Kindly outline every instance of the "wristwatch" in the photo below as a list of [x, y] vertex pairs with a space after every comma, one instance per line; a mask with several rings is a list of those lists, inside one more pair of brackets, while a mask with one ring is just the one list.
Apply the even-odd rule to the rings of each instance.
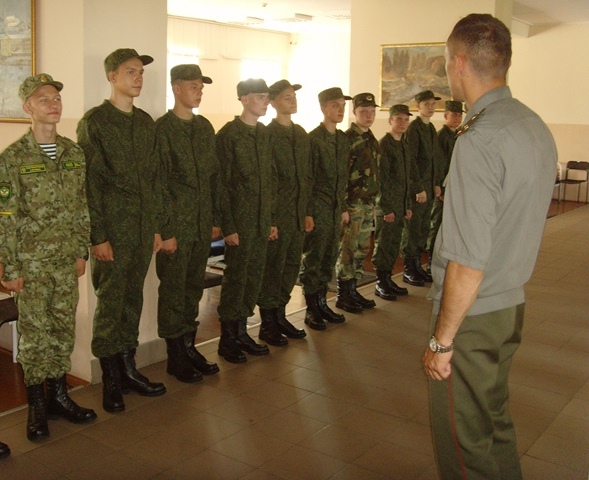
[[452, 342], [452, 344], [448, 346], [441, 345], [437, 340], [433, 334], [429, 341], [429, 347], [432, 352], [436, 354], [441, 353], [446, 353], [454, 350], [454, 342]]

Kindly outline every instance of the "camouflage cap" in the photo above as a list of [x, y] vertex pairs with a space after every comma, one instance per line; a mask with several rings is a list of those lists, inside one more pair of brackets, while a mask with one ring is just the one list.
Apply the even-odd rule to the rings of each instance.
[[463, 107], [461, 102], [450, 100], [449, 100], [445, 102], [445, 110], [456, 113], [464, 113]]
[[362, 107], [366, 107], [370, 106], [379, 107], [375, 102], [375, 98], [373, 94], [365, 92], [367, 93], [362, 93], [358, 94], [353, 97], [353, 108]]
[[322, 105], [331, 100], [336, 100], [342, 98], [346, 100], [352, 100], [352, 97], [343, 94], [341, 88], [337, 87], [333, 87], [323, 91], [318, 94], [319, 103]]
[[432, 99], [436, 100], [440, 100], [442, 98], [440, 97], [435, 96], [434, 92], [430, 90], [425, 90], [415, 95], [415, 101], [418, 103], [428, 100]]
[[173, 67], [170, 71], [171, 82], [178, 80], [193, 80], [202, 79], [203, 83], [208, 84], [212, 84], [212, 79], [209, 77], [203, 75], [201, 70], [199, 66], [195, 64], [182, 64]]
[[20, 86], [19, 91], [19, 96], [23, 103], [27, 100], [34, 91], [38, 88], [45, 85], [50, 85], [54, 86], [59, 93], [63, 88], [63, 84], [60, 82], [52, 80], [54, 79], [48, 74], [42, 73], [37, 75], [29, 77], [24, 80]]
[[148, 65], [154, 61], [153, 57], [146, 55], [139, 55], [136, 50], [128, 48], [121, 48], [123, 49], [118, 49], [109, 54], [104, 61], [104, 65], [106, 74], [117, 69], [121, 64], [133, 58], [139, 58], [144, 65]]
[[246, 80], [240, 81], [237, 86], [237, 92], [238, 100], [240, 100], [242, 96], [247, 95], [251, 93], [269, 93], [269, 89], [266, 83], [263, 79], [255, 79], [251, 78]]
[[389, 111], [389, 115], [392, 117], [393, 115], [400, 114], [405, 114], [410, 116], [414, 115], [409, 112], [409, 108], [407, 105], [403, 104], [397, 104], [390, 107]]
[[303, 87], [299, 84], [291, 84], [287, 79], [283, 79], [276, 82], [269, 87], [270, 93], [270, 98], [272, 99], [288, 88], [292, 88], [295, 92]]

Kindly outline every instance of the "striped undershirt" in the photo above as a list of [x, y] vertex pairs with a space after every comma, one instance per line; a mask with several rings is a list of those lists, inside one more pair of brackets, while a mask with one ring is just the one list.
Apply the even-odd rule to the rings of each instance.
[[56, 143], [40, 143], [39, 145], [48, 157], [49, 156], [52, 160], [56, 160], [56, 155], [57, 147]]

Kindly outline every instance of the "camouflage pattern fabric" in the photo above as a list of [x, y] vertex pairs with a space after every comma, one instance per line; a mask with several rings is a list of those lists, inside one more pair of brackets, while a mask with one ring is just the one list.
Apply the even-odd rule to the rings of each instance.
[[314, 217], [315, 229], [306, 235], [303, 250], [303, 255], [299, 279], [303, 286], [304, 294], [313, 294], [327, 291], [328, 284], [332, 277], [338, 254], [340, 230], [341, 215], [346, 209], [345, 198], [348, 179], [348, 163], [350, 147], [349, 140], [342, 130], [337, 130], [335, 134], [331, 134], [322, 124], [309, 134], [311, 141], [311, 147], [312, 169], [314, 181], [310, 202], [309, 212]]
[[220, 203], [221, 207], [221, 224], [224, 237], [237, 232], [239, 236], [239, 246], [225, 246], [225, 258], [226, 268], [223, 276], [221, 296], [218, 311], [221, 321], [234, 321], [240, 318], [252, 316], [260, 290], [266, 259], [266, 252], [271, 226], [275, 225], [274, 210], [276, 177], [273, 165], [269, 135], [265, 126], [258, 122], [256, 126], [248, 126], [237, 117], [232, 121], [227, 123], [217, 134], [216, 142], [217, 154], [221, 168], [222, 190]]
[[257, 304], [264, 309], [271, 309], [286, 305], [290, 299], [290, 294], [298, 277], [303, 247], [305, 217], [308, 213], [309, 197], [312, 184], [310, 154], [310, 142], [308, 134], [299, 125], [283, 126], [274, 119], [268, 126], [272, 147], [272, 151], [277, 177], [277, 192], [279, 192], [277, 200], [276, 223], [279, 233], [278, 239], [268, 243], [266, 265], [260, 295]]
[[198, 304], [203, 295], [206, 266], [210, 250], [212, 226], [220, 226], [220, 215], [218, 198], [219, 166], [216, 155], [214, 129], [207, 119], [199, 115], [194, 115], [191, 121], [182, 120], [170, 111], [156, 121], [156, 149], [161, 167], [160, 176], [162, 187], [163, 208], [168, 223], [162, 226], [162, 235], [165, 239], [175, 237], [177, 241], [177, 250], [174, 254], [156, 253], [156, 270], [160, 283], [158, 293], [158, 335], [163, 338], [175, 338], [188, 332], [192, 332], [197, 328]]
[[154, 122], [146, 112], [134, 107], [132, 113], [121, 112], [107, 100], [102, 104], [88, 111], [77, 125], [78, 140], [86, 155], [87, 163], [87, 193], [91, 224], [91, 244], [96, 245], [109, 241], [112, 247], [115, 261], [108, 262], [92, 259], [92, 279], [97, 297], [97, 306], [94, 317], [94, 335], [92, 343], [92, 353], [97, 357], [109, 356], [137, 346], [137, 335], [143, 300], [143, 284], [151, 258], [154, 236], [162, 223], [161, 192], [158, 177], [158, 164], [155, 152], [155, 133]]
[[75, 263], [77, 258], [85, 258], [88, 253], [90, 226], [85, 193], [85, 163], [83, 151], [71, 140], [58, 135], [56, 139], [57, 149], [55, 161], [49, 158], [38, 145], [31, 130], [0, 154], [0, 260], [5, 266], [4, 280], [9, 281], [22, 277], [24, 281], [24, 290], [15, 296], [19, 311], [18, 329], [20, 333], [18, 361], [23, 366], [25, 385], [41, 384], [46, 377], [56, 378], [70, 370], [70, 356], [73, 349], [78, 288]]
[[341, 232], [341, 241], [339, 245], [339, 251], [336, 266], [337, 278], [345, 281], [353, 279], [361, 279], [364, 273], [363, 262], [370, 251], [372, 231], [374, 227], [375, 206], [372, 204], [353, 204], [347, 209], [350, 216], [350, 220], [348, 224], [343, 226]]

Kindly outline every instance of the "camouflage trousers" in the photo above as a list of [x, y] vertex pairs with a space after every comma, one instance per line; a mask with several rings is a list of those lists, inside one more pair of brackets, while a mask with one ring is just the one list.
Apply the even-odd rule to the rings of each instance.
[[151, 261], [153, 246], [149, 244], [143, 245], [127, 245], [112, 245], [115, 261], [100, 261], [92, 257], [92, 281], [97, 298], [97, 304], [94, 316], [92, 348], [93, 355], [100, 358], [112, 355], [138, 347], [139, 324], [143, 303], [143, 285]]
[[408, 259], [418, 259], [422, 253], [426, 251], [426, 247], [430, 224], [430, 215], [433, 203], [428, 192], [428, 200], [424, 203], [414, 203], [412, 211], [413, 213], [411, 220], [405, 223], [405, 227], [403, 231], [401, 246], [401, 257]]
[[47, 377], [58, 378], [71, 370], [70, 356], [73, 350], [75, 338], [75, 319], [78, 300], [78, 283], [74, 259], [58, 260], [47, 259], [26, 262], [22, 265], [24, 284], [23, 290], [14, 297], [19, 313], [17, 328], [20, 335], [17, 359], [23, 368], [25, 385], [29, 386], [43, 383]]
[[378, 211], [376, 219], [375, 244], [372, 258], [372, 262], [376, 269], [391, 272], [398, 257], [401, 243], [402, 235], [406, 221], [403, 215], [396, 215], [394, 222], [384, 222], [382, 212]]
[[350, 220], [348, 224], [342, 227], [338, 258], [336, 266], [337, 278], [345, 281], [353, 279], [361, 279], [364, 273], [363, 262], [370, 251], [371, 245], [371, 237], [374, 226], [375, 208], [374, 204], [371, 202], [366, 204], [358, 203], [348, 206], [348, 211]]
[[334, 212], [321, 212], [314, 217], [315, 223], [315, 228], [305, 236], [302, 261], [299, 275], [299, 279], [303, 287], [303, 293], [306, 295], [327, 292], [329, 282], [331, 281], [337, 259], [340, 233], [340, 226], [334, 217]]
[[265, 269], [260, 296], [257, 303], [263, 309], [277, 308], [288, 304], [291, 292], [296, 282], [300, 268], [304, 237], [304, 232], [300, 231], [297, 224], [297, 220], [294, 216], [286, 222], [278, 222], [278, 239], [268, 243]]
[[433, 206], [431, 211], [430, 228], [427, 243], [426, 250], [430, 255], [433, 253], [435, 242], [436, 237], [442, 221], [443, 207], [443, 203], [444, 202], [437, 198], [433, 202]]
[[172, 254], [156, 253], [156, 270], [160, 283], [158, 291], [158, 335], [162, 338], [176, 338], [188, 332], [194, 332], [199, 324], [196, 320], [199, 310], [199, 302], [202, 297], [204, 288], [206, 266], [210, 251], [210, 238], [206, 242], [202, 239], [198, 241], [178, 240], [178, 249]]
[[223, 275], [220, 302], [217, 310], [221, 321], [232, 321], [253, 316], [254, 309], [260, 292], [265, 265], [268, 242], [267, 237], [257, 236], [251, 236], [239, 233], [239, 246], [225, 246], [225, 259], [226, 267]]

